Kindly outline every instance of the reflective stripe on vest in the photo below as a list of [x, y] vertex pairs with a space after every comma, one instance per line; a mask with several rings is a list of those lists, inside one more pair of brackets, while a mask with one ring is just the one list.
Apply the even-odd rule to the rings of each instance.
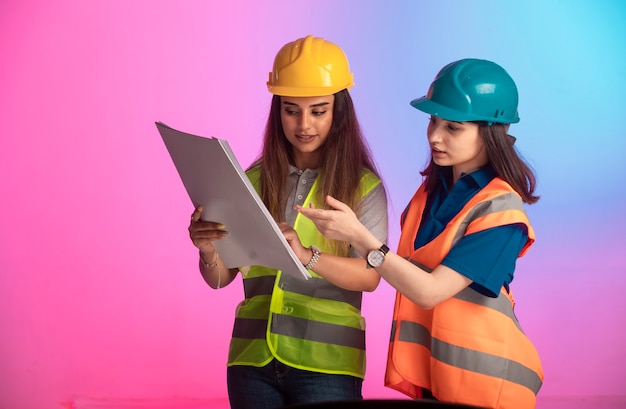
[[[286, 315], [272, 314], [272, 332], [281, 335], [293, 337], [298, 337], [301, 332], [308, 332], [307, 340], [361, 349], [365, 350], [365, 338], [362, 330], [351, 328], [347, 329], [341, 326], [304, 319]], [[266, 334], [268, 320], [256, 319], [236, 318], [237, 324], [234, 326], [233, 337], [248, 339], [264, 339]], [[351, 336], [346, 337], [346, 332], [352, 332]]]
[[[283, 290], [311, 297], [348, 303], [358, 310], [361, 310], [361, 303], [362, 299], [361, 292], [355, 291], [343, 290], [327, 281], [317, 277], [313, 277], [305, 281], [300, 279], [287, 281], [283, 279], [281, 287]], [[276, 277], [274, 276], [262, 276], [258, 277], [253, 277], [244, 280], [244, 290], [245, 298], [251, 298], [258, 295], [271, 295]]]
[[[514, 314], [512, 296], [502, 289], [498, 298], [487, 297], [468, 287], [452, 298], [429, 310], [422, 309], [398, 292], [396, 299], [385, 385], [413, 397], [420, 396], [419, 388], [430, 389], [439, 400], [493, 408], [531, 408], [535, 406], [535, 396], [543, 382], [543, 372], [537, 351], [524, 334]], [[429, 272], [440, 263], [452, 247], [465, 235], [507, 224], [520, 224], [526, 227], [529, 239], [519, 256], [523, 255], [534, 241], [534, 232], [525, 214], [521, 198], [501, 179], [495, 178], [469, 201], [441, 234], [420, 249], [414, 250], [413, 246], [427, 197], [422, 185], [414, 196], [403, 217], [403, 228], [397, 253]]]
[[[397, 340], [421, 345], [429, 349], [433, 358], [450, 365], [474, 372], [504, 379], [524, 386], [537, 394], [542, 384], [542, 380], [535, 371], [515, 361], [490, 354], [454, 345], [432, 337], [428, 329], [419, 323], [408, 321], [400, 321], [400, 329]], [[466, 288], [454, 298], [491, 308], [509, 317], [521, 331], [518, 321], [512, 313], [509, 300], [504, 296], [496, 298], [485, 297], [470, 288]], [[393, 321], [391, 339], [395, 339], [397, 322]]]
[[[365, 369], [365, 329], [364, 320], [360, 313], [362, 292], [345, 290], [335, 286], [310, 270], [312, 277], [307, 280], [265, 267], [252, 266], [243, 280], [245, 300], [238, 306], [229, 355], [229, 365], [249, 365], [262, 366], [274, 358], [294, 367], [318, 372], [350, 375], [363, 378]], [[329, 246], [319, 240], [321, 235], [307, 218], [297, 215], [294, 226], [304, 247], [314, 242], [323, 252], [329, 252]], [[361, 190], [363, 197], [381, 182], [372, 173], [365, 173], [361, 181]], [[305, 201], [304, 206], [316, 201], [317, 180]], [[251, 181], [258, 191], [259, 171], [248, 173]]]

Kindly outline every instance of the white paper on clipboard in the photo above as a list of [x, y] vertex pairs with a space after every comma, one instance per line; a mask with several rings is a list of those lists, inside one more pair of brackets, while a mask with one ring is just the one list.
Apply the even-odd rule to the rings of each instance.
[[214, 243], [220, 257], [228, 267], [237, 267], [259, 265], [274, 268], [289, 274], [295, 274], [306, 279], [310, 278], [310, 274], [294, 254], [276, 223], [258, 195], [236, 158], [226, 140], [198, 136], [179, 131], [159, 122], [155, 123], [194, 206], [203, 205], [202, 220], [223, 223], [230, 235]]

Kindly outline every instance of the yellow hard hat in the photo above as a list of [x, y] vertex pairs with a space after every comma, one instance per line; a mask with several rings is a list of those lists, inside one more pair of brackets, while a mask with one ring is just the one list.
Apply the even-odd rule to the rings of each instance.
[[320, 38], [309, 35], [284, 45], [277, 54], [274, 61], [273, 71], [269, 73], [268, 90], [273, 94], [282, 96], [303, 97], [331, 95], [353, 86], [353, 75], [349, 70], [349, 64], [346, 56], [342, 49], [335, 44]]

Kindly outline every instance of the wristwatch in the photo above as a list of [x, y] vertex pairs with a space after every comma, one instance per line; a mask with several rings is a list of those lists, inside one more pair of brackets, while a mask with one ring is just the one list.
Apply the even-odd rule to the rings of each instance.
[[384, 243], [379, 249], [371, 250], [367, 255], [367, 268], [375, 268], [379, 267], [383, 264], [386, 255], [389, 249]]
[[315, 264], [316, 264], [319, 259], [321, 255], [321, 250], [316, 247], [312, 245], [308, 248], [312, 251], [312, 257], [308, 263], [303, 266], [308, 270], [311, 270]]

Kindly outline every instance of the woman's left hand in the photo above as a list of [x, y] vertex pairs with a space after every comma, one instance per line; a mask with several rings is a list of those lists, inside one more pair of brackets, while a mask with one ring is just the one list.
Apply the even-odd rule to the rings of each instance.
[[284, 222], [280, 222], [278, 225], [285, 238], [297, 257], [303, 264], [307, 264], [311, 257], [311, 251], [303, 246], [299, 238], [297, 233], [288, 223]]

